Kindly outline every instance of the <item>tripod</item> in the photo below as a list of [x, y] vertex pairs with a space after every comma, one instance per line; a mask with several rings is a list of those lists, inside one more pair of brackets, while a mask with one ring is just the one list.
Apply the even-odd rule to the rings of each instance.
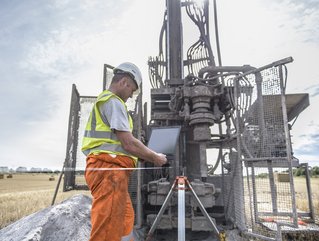
[[146, 238], [146, 241], [151, 241], [154, 232], [173, 194], [173, 191], [177, 190], [178, 194], [178, 241], [185, 241], [185, 191], [190, 191], [196, 203], [211, 226], [213, 231], [219, 239], [221, 241], [226, 241], [225, 233], [219, 231], [204, 207], [188, 180], [186, 176], [177, 176], [165, 200], [149, 231]]

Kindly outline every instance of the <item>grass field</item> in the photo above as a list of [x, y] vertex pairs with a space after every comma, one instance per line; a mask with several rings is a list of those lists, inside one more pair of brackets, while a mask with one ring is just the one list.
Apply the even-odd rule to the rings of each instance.
[[[42, 209], [50, 206], [53, 198], [55, 189], [58, 181], [59, 175], [55, 174], [53, 176], [56, 180], [48, 181], [52, 174], [13, 174], [13, 178], [8, 179], [6, 174], [4, 179], [0, 179], [0, 229], [19, 219]], [[297, 208], [300, 210], [307, 211], [308, 199], [307, 199], [305, 178], [299, 177], [295, 179], [295, 186], [297, 202]], [[317, 219], [318, 221], [319, 207], [319, 178], [312, 178], [311, 183], [313, 195], [312, 198], [315, 211], [317, 215]], [[62, 181], [61, 183], [55, 203], [58, 203], [76, 194], [80, 193], [91, 196], [90, 195], [89, 191], [76, 191], [62, 192]]]

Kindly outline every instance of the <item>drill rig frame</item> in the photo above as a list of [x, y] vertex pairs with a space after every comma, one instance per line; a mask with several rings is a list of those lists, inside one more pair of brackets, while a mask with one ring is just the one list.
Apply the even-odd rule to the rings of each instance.
[[[200, 240], [214, 240], [219, 230], [238, 230], [243, 234], [265, 240], [281, 240], [282, 233], [299, 229], [298, 222], [300, 217], [307, 219], [310, 223], [314, 221], [314, 214], [311, 200], [309, 200], [309, 213], [297, 210], [292, 169], [299, 166], [299, 160], [294, 157], [290, 137], [291, 124], [309, 104], [309, 97], [308, 93], [296, 94], [286, 94], [287, 76], [287, 65], [294, 60], [290, 57], [282, 59], [258, 68], [247, 65], [239, 66], [222, 66], [220, 57], [216, 11], [216, 1], [214, 0], [215, 30], [218, 61], [218, 66], [214, 57], [209, 35], [209, 1], [205, 0], [202, 5], [190, 0], [166, 0], [166, 7], [160, 36], [158, 56], [149, 58], [148, 63], [151, 88], [150, 99], [150, 117], [148, 122], [148, 105], [142, 106], [142, 95], [137, 98], [133, 115], [136, 137], [148, 143], [153, 129], [167, 129], [179, 127], [180, 131], [174, 150], [174, 154], [170, 157], [170, 168], [161, 170], [138, 169], [132, 176], [129, 188], [136, 215], [136, 229], [144, 230], [142, 241], [150, 228], [154, 239], [177, 240], [173, 232], [178, 229], [179, 215], [178, 193], [169, 191], [176, 183], [176, 177], [187, 176], [187, 183], [192, 187], [201, 205], [198, 204], [191, 192], [185, 192], [185, 234], [193, 233], [186, 240], [198, 239], [200, 233], [205, 237]], [[77, 183], [77, 168], [79, 168], [78, 147], [83, 127], [83, 123], [86, 119], [84, 112], [90, 109], [96, 97], [88, 96], [81, 96], [73, 85], [66, 158], [63, 169], [72, 170], [65, 173], [63, 190], [86, 189], [86, 185]], [[199, 39], [183, 53], [182, 9], [199, 29]], [[103, 90], [109, 77], [107, 69], [113, 68], [107, 64], [104, 68], [104, 77]], [[167, 205], [160, 216], [160, 220], [156, 219], [163, 203]], [[137, 167], [142, 168], [153, 167], [149, 164], [140, 162]], [[307, 181], [308, 198], [311, 199], [310, 181]], [[169, 138], [163, 130], [161, 141]], [[286, 176], [285, 182], [279, 180], [279, 174]], [[156, 232], [151, 228], [156, 220]], [[203, 213], [210, 215], [208, 220]], [[215, 230], [209, 220], [215, 225]], [[217, 159], [212, 162], [211, 157]]]
[[[182, 126], [175, 157], [171, 162], [173, 169], [165, 178], [156, 180], [157, 174], [147, 174], [143, 181], [146, 200], [143, 211], [149, 226], [156, 222], [157, 227], [167, 231], [178, 227], [174, 221], [178, 215], [177, 209], [178, 203], [177, 198], [170, 203], [169, 210], [165, 215], [161, 213], [162, 222], [158, 221], [152, 209], [162, 205], [176, 176], [185, 175], [191, 184], [197, 188], [196, 193], [211, 217], [219, 228], [234, 227], [249, 235], [270, 240], [280, 240], [282, 227], [298, 227], [298, 213], [296, 206], [292, 168], [299, 166], [299, 160], [293, 156], [290, 137], [289, 122], [298, 116], [309, 104], [309, 94], [298, 94], [286, 95], [287, 65], [294, 60], [290, 57], [279, 60], [259, 68], [247, 65], [241, 66], [221, 66], [219, 40], [216, 39], [219, 67], [215, 62], [209, 36], [209, 6], [206, 0], [200, 6], [194, 1], [171, 0], [166, 2], [163, 26], [160, 35], [160, 47], [158, 56], [148, 59], [151, 86], [151, 112], [150, 123], [145, 130], [147, 134], [152, 128], [176, 126]], [[198, 28], [201, 37], [186, 51], [186, 60], [183, 59], [182, 7], [186, 9], [186, 13]], [[191, 201], [186, 201], [186, 228], [196, 231], [212, 231], [210, 225], [197, 210], [197, 205]], [[259, 202], [264, 196], [257, 191], [258, 180], [256, 172], [260, 170], [264, 171], [267, 177], [266, 192], [270, 193], [268, 197], [269, 207], [259, 207]], [[276, 220], [273, 238], [249, 230], [249, 226], [254, 230], [256, 225], [267, 226], [263, 221], [270, 216]], [[279, 185], [275, 177], [276, 172], [288, 172], [289, 185]], [[217, 159], [213, 167], [208, 167], [207, 152], [210, 148], [216, 151]], [[288, 197], [279, 197], [279, 192], [288, 192]], [[251, 221], [247, 223], [247, 215], [251, 217]], [[216, 174], [218, 166], [220, 167], [220, 173]], [[214, 3], [216, 17], [216, 0]]]

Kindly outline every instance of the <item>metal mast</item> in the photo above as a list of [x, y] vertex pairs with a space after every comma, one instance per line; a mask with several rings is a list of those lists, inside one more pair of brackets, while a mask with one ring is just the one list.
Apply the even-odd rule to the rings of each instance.
[[181, 0], [166, 0], [167, 12], [167, 35], [166, 48], [167, 74], [166, 79], [169, 80], [168, 84], [169, 86], [182, 84], [183, 72], [183, 63], [182, 34], [181, 11]]

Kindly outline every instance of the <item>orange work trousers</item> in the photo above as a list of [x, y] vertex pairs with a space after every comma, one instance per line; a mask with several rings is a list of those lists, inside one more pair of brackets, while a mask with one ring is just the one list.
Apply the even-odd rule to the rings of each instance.
[[91, 212], [91, 221], [92, 227], [90, 237], [90, 241], [130, 241], [134, 240], [133, 236], [134, 216], [134, 211], [128, 191], [128, 183], [131, 170], [103, 170], [103, 168], [130, 168], [134, 167], [133, 161], [131, 158], [124, 156], [119, 156], [113, 157], [105, 153], [97, 155], [89, 155], [87, 158], [87, 163], [85, 173], [85, 179], [93, 197]]

